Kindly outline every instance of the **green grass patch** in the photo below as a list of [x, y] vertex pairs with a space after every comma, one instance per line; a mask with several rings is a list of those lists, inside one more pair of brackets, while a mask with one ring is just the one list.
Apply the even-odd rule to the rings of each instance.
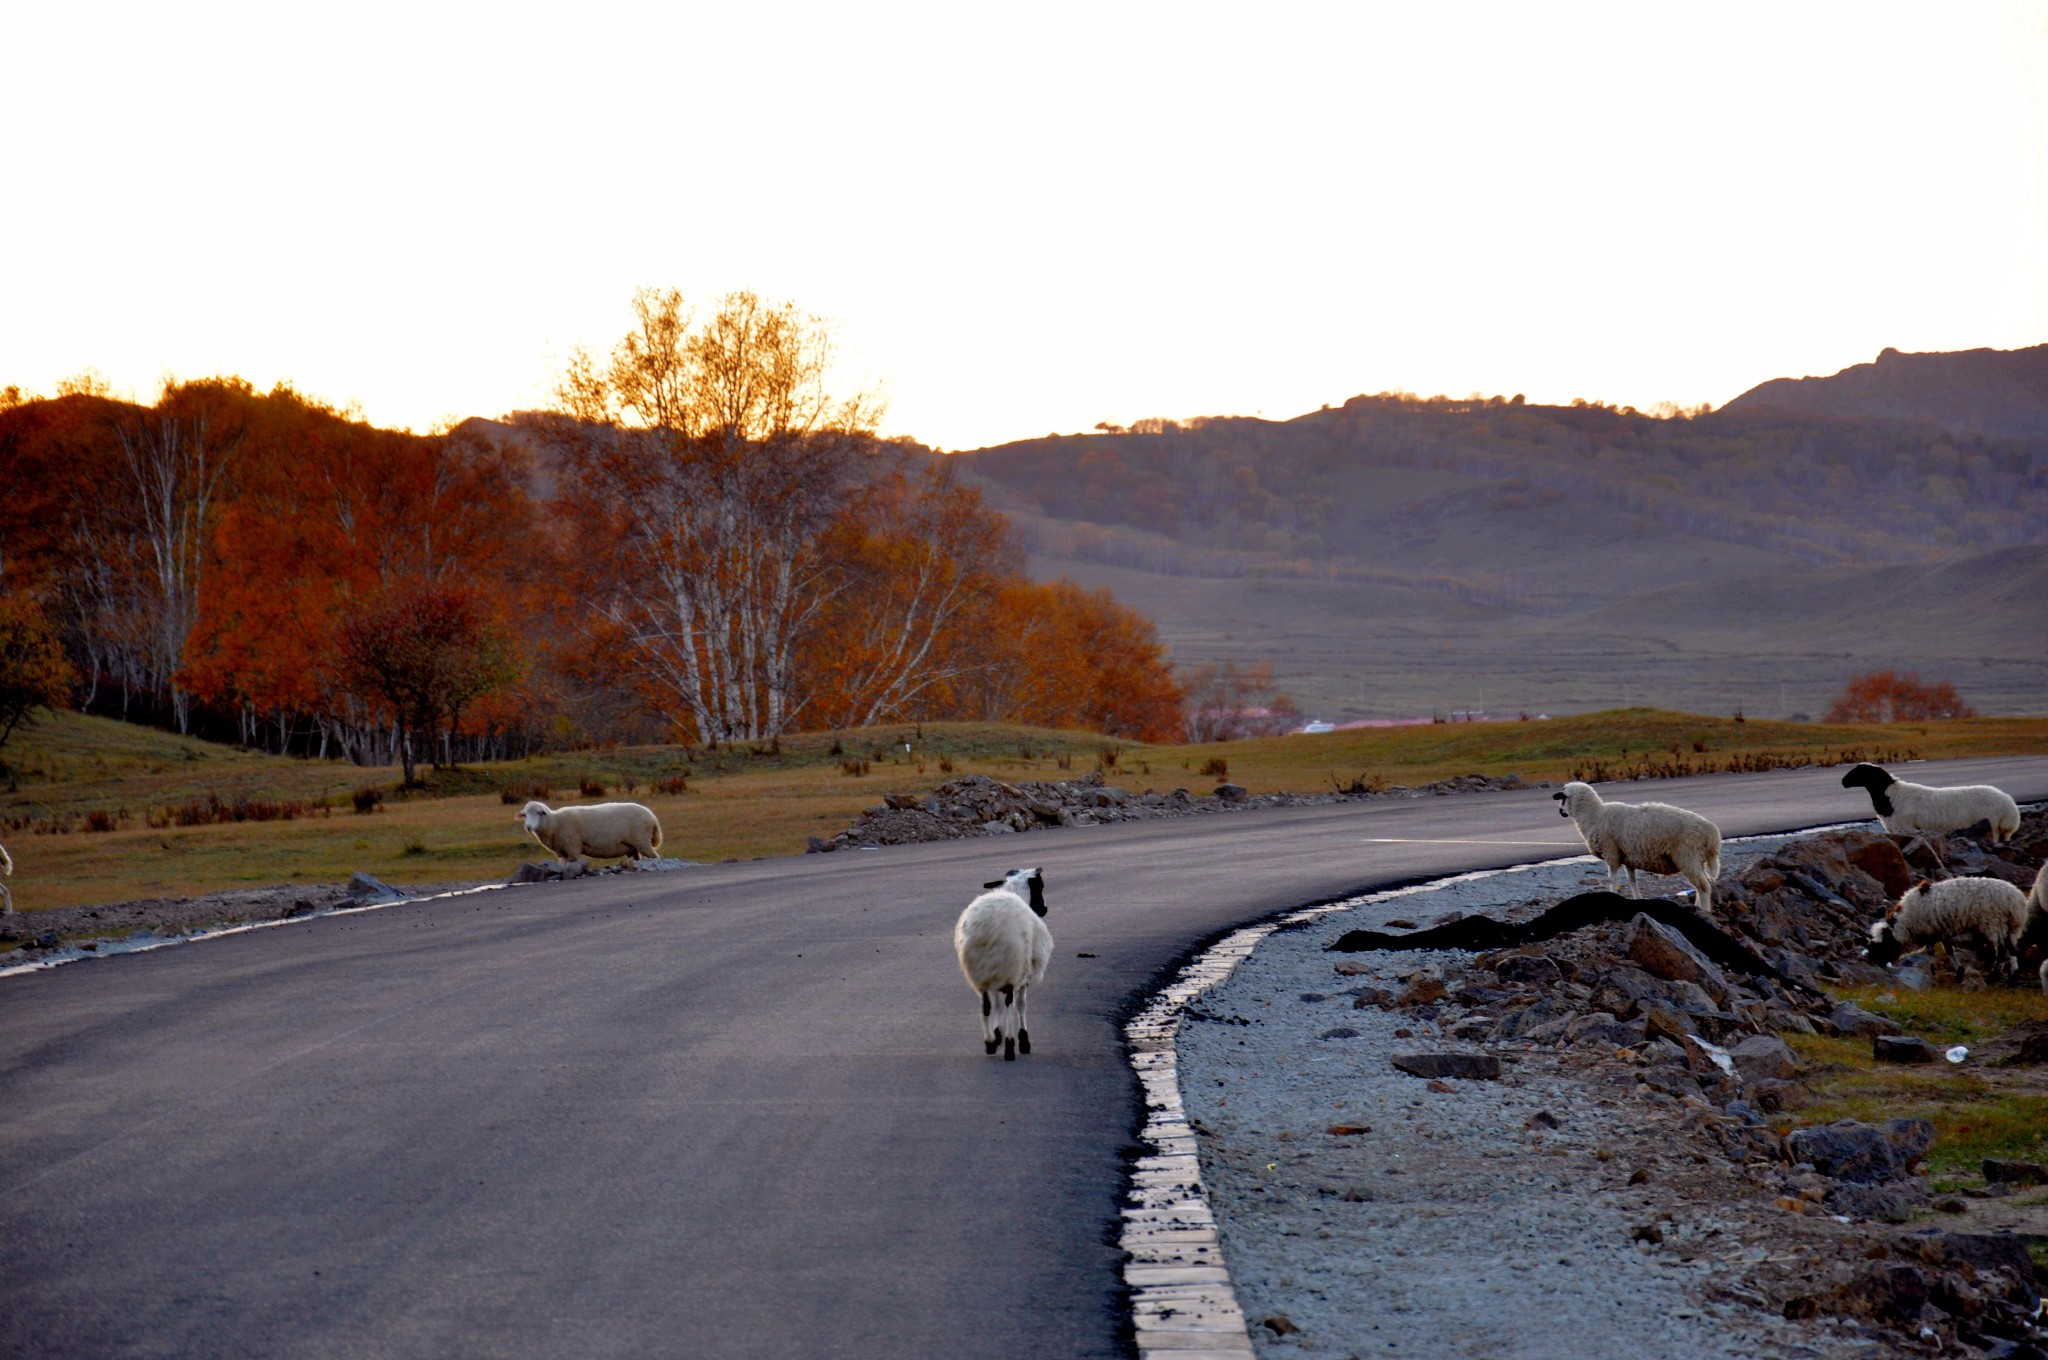
[[[1981, 1184], [1980, 1167], [1983, 1157], [2048, 1160], [2048, 1087], [2039, 1074], [2024, 1068], [2007, 1069], [1976, 1062], [1906, 1066], [1875, 1061], [1869, 1038], [1840, 1038], [1789, 1033], [1782, 1036], [1808, 1067], [1804, 1080], [1818, 1100], [1781, 1127], [1826, 1123], [1845, 1118], [1876, 1122], [1892, 1118], [1925, 1118], [1935, 1126], [1938, 1137], [1926, 1160], [1938, 1189], [1953, 1191]], [[2048, 1019], [2048, 995], [2017, 989], [1965, 990], [1938, 988], [1916, 991], [1864, 986], [1834, 994], [1891, 1018], [1940, 1050], [1956, 1043], [1974, 1047], [2024, 1021]]]

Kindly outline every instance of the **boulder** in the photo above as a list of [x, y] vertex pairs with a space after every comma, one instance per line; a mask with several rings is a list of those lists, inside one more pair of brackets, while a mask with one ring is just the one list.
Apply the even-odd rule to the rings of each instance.
[[1879, 1126], [1851, 1120], [1793, 1130], [1786, 1138], [1787, 1154], [1796, 1162], [1808, 1162], [1822, 1174], [1860, 1184], [1879, 1184], [1905, 1178], [1934, 1141], [1935, 1130], [1928, 1121], [1916, 1119], [1892, 1119]]
[[1917, 877], [1896, 844], [1887, 839], [1875, 838], [1850, 850], [1847, 857], [1851, 863], [1877, 881], [1888, 898], [1895, 900], [1912, 887]]
[[1749, 1035], [1738, 1041], [1729, 1050], [1731, 1059], [1746, 1081], [1787, 1080], [1796, 1076], [1800, 1069], [1799, 1061], [1784, 1041], [1773, 1035]]
[[1838, 1184], [1826, 1193], [1824, 1203], [1829, 1210], [1847, 1217], [1899, 1224], [1909, 1222], [1915, 1211], [1928, 1205], [1930, 1198], [1924, 1188], [1911, 1181], [1899, 1181], [1881, 1185], [1848, 1183]]
[[1629, 957], [1651, 975], [1670, 981], [1698, 985], [1717, 1000], [1726, 997], [1728, 983], [1720, 970], [1677, 931], [1654, 920], [1647, 915], [1638, 915], [1633, 919], [1628, 945]]
[[1506, 982], [1543, 987], [1555, 986], [1562, 981], [1564, 974], [1557, 961], [1546, 954], [1512, 954], [1501, 960], [1496, 970], [1499, 977]]
[[1920, 1038], [1912, 1036], [1880, 1034], [1873, 1036], [1873, 1058], [1878, 1061], [1915, 1065], [1932, 1064], [1937, 1056], [1932, 1047]]
[[385, 903], [403, 901], [406, 895], [401, 891], [365, 872], [359, 871], [351, 875], [347, 885], [347, 891], [350, 897], [360, 903]]
[[1226, 802], [1242, 802], [1248, 795], [1248, 790], [1238, 784], [1226, 782], [1218, 785], [1214, 792], [1214, 796]]
[[1835, 1035], [1847, 1037], [1870, 1035], [1894, 1035], [1902, 1032], [1902, 1027], [1896, 1022], [1867, 1010], [1851, 1002], [1842, 1002], [1836, 1006], [1826, 1019], [1825, 1028]]
[[1414, 1076], [1431, 1079], [1452, 1078], [1475, 1079], [1498, 1079], [1501, 1072], [1501, 1061], [1493, 1055], [1456, 1052], [1400, 1054], [1391, 1059], [1394, 1068]]
[[1982, 1173], [1986, 1181], [1991, 1183], [2026, 1186], [2048, 1184], [2048, 1167], [2040, 1163], [1992, 1158], [1985, 1158], [1982, 1162]]
[[1663, 1038], [1682, 1044], [1687, 1037], [1697, 1032], [1692, 1018], [1671, 1003], [1658, 999], [1648, 999], [1640, 1004], [1639, 1013], [1645, 1024], [1645, 1035], [1650, 1038]]
[[1779, 1113], [1801, 1109], [1811, 1104], [1814, 1098], [1810, 1089], [1797, 1081], [1765, 1079], [1754, 1084], [1751, 1093], [1757, 1107], [1767, 1113]]

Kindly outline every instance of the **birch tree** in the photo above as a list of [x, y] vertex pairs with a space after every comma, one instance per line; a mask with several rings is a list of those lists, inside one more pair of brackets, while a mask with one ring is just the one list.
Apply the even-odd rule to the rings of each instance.
[[224, 482], [247, 428], [223, 399], [246, 394], [246, 386], [210, 382], [166, 389], [159, 406], [117, 426], [117, 438], [137, 510], [147, 577], [153, 589], [148, 658], [150, 682], [168, 695], [179, 732], [190, 731], [190, 700], [178, 677], [185, 647], [198, 618], [202, 582], [212, 531], [222, 503]]
[[815, 693], [796, 662], [799, 642], [844, 585], [845, 577], [823, 549], [826, 536], [873, 455], [877, 407], [867, 395], [836, 396], [828, 383], [834, 346], [827, 327], [788, 304], [769, 304], [751, 292], [728, 293], [701, 324], [692, 320], [679, 293], [641, 290], [634, 299], [635, 325], [603, 365], [585, 352], [575, 355], [560, 389], [560, 417], [551, 427], [565, 448], [566, 474], [589, 490], [615, 497], [620, 578], [634, 583], [606, 603], [667, 700], [671, 718], [686, 720], [706, 742], [770, 739], [802, 718]]

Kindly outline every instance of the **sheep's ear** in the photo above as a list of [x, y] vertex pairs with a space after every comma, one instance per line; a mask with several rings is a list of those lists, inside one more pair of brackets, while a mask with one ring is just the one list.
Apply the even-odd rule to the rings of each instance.
[[1552, 794], [1553, 800], [1563, 802], [1567, 796], [1562, 790]]
[[984, 890], [992, 890], [1003, 887], [1005, 880], [1000, 879], [995, 881], [985, 882], [982, 886]]
[[1041, 918], [1047, 916], [1047, 906], [1044, 895], [1042, 876], [1035, 874], [1028, 880], [1030, 887], [1029, 905], [1035, 914]]
[[1923, 878], [1915, 886], [1915, 891], [1929, 889], [1932, 885], [1932, 880]]

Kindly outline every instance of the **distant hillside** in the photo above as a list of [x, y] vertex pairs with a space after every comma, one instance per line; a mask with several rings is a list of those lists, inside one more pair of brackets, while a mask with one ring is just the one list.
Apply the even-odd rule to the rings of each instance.
[[2010, 351], [1980, 349], [1958, 352], [1906, 353], [1887, 348], [1871, 363], [1855, 365], [1830, 376], [1776, 379], [1759, 384], [1727, 404], [1723, 412], [1748, 414], [1765, 413], [1932, 422], [1957, 431], [2035, 438], [2048, 437], [2048, 344]]
[[1370, 569], [1463, 579], [1481, 593], [1497, 593], [1504, 578], [1533, 593], [1558, 565], [1536, 556], [1573, 544], [1602, 545], [1647, 523], [1668, 537], [1663, 549], [1689, 554], [1708, 544], [1812, 564], [1926, 561], [2048, 541], [2048, 436], [1930, 433], [1923, 425], [1769, 412], [1662, 418], [1605, 406], [1538, 407], [1501, 399], [1460, 401], [1367, 395], [1283, 422], [1236, 417], [1144, 422], [1132, 431], [1038, 439], [955, 455], [1019, 519], [1064, 523], [1048, 552], [1184, 575], [1320, 576]]
[[1332, 719], [1404, 717], [1467, 709], [1564, 713], [1628, 704], [1780, 717], [1821, 711], [1854, 672], [1888, 667], [1951, 680], [1986, 713], [2048, 712], [2048, 435], [1936, 429], [1925, 421], [1753, 408], [1662, 417], [1592, 404], [1559, 407], [1388, 394], [1362, 397], [1287, 421], [1214, 417], [1016, 443], [954, 456], [1024, 531], [1035, 575], [1103, 586], [1155, 619], [1178, 662], [1272, 660], [1279, 682], [1314, 716]]

